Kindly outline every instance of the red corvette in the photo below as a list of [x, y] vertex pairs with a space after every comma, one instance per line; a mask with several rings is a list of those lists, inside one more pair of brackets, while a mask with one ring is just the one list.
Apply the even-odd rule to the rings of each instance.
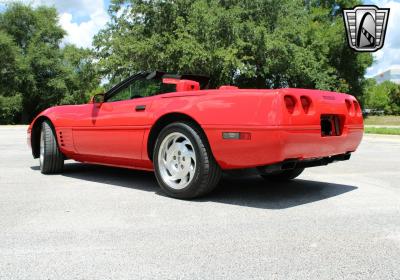
[[212, 90], [207, 90], [208, 79], [202, 76], [188, 75], [171, 75], [160, 72], [142, 72], [128, 78], [105, 93], [94, 96], [88, 104], [51, 107], [39, 114], [28, 127], [28, 139], [34, 158], [39, 158], [41, 172], [45, 174], [62, 172], [65, 158], [83, 162], [147, 170], [154, 170], [159, 184], [168, 195], [179, 198], [193, 198], [210, 192], [218, 183], [222, 170], [256, 168], [266, 180], [287, 180], [295, 178], [307, 167], [326, 165], [335, 161], [348, 160], [360, 143], [363, 133], [363, 121], [361, 109], [356, 99], [350, 95], [325, 91], [289, 88], [265, 90], [241, 89], [231, 86], [225, 86]]

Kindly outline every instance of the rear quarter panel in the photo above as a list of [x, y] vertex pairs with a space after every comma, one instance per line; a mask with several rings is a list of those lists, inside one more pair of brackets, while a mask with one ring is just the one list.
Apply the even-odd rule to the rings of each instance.
[[280, 110], [275, 110], [280, 107], [276, 92], [271, 90], [259, 91], [261, 90], [228, 90], [224, 91], [216, 90], [200, 91], [192, 94], [186, 93], [161, 96], [152, 102], [150, 111], [153, 115], [153, 119], [157, 119], [165, 114], [174, 112], [187, 114], [198, 122], [201, 126], [224, 125], [243, 125], [247, 126], [258, 125], [276, 125], [280, 118]]
[[[239, 130], [248, 131], [256, 130], [264, 126], [276, 127], [281, 119], [280, 101], [277, 92], [273, 90], [211, 90], [192, 93], [184, 93], [168, 94], [153, 101], [150, 109], [150, 113], [154, 122], [163, 116], [170, 113], [181, 113], [189, 116], [197, 122], [204, 130], [210, 144], [211, 149], [218, 162], [224, 167], [226, 165], [219, 159], [223, 158], [222, 154], [231, 154], [246, 160], [248, 148], [241, 141], [228, 143], [222, 139], [221, 131]], [[150, 131], [147, 131], [144, 138], [142, 151], [146, 151], [147, 144]], [[147, 153], [143, 153], [143, 158], [149, 160]], [[279, 141], [279, 139], [272, 137], [271, 141]]]

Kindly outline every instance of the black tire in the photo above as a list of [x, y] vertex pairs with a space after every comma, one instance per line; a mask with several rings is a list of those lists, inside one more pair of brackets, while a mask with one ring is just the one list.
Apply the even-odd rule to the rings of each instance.
[[[216, 162], [212, 154], [206, 138], [202, 130], [196, 125], [189, 122], [175, 122], [165, 127], [158, 136], [155, 146], [153, 156], [153, 163], [157, 180], [160, 186], [168, 196], [181, 199], [190, 199], [202, 196], [212, 191], [217, 185], [221, 177], [222, 172], [219, 166]], [[182, 189], [177, 190], [171, 187], [164, 181], [160, 172], [160, 167], [158, 163], [159, 152], [161, 144], [166, 137], [176, 132], [181, 133], [189, 139], [193, 146], [196, 157], [196, 162], [194, 176], [188, 185]]]
[[[42, 147], [40, 147], [41, 154], [39, 158], [40, 166], [41, 173], [46, 174], [53, 174], [62, 172], [64, 165], [64, 157], [59, 149], [56, 138], [54, 130], [50, 122], [45, 120], [42, 124], [39, 145], [43, 145], [43, 153], [41, 150]], [[43, 142], [41, 139], [43, 136]]]
[[264, 179], [272, 181], [288, 181], [294, 179], [300, 175], [304, 170], [304, 168], [296, 168], [298, 169], [286, 170], [275, 173], [267, 174], [260, 174]]

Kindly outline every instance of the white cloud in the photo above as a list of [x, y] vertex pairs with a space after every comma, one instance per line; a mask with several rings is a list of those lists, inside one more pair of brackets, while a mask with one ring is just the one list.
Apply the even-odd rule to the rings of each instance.
[[386, 70], [391, 66], [400, 64], [400, 29], [398, 28], [399, 24], [400, 12], [400, 2], [393, 1], [376, 1], [376, 4], [381, 8], [390, 8], [390, 11], [388, 25], [384, 47], [380, 50], [374, 53], [374, 58], [375, 62], [371, 67], [367, 69], [367, 77], [374, 76]]
[[73, 15], [70, 13], [61, 13], [59, 21], [62, 28], [67, 31], [67, 35], [64, 39], [65, 42], [74, 44], [80, 47], [91, 47], [93, 37], [100, 29], [104, 27], [108, 20], [108, 15], [102, 11], [99, 10], [94, 13], [89, 15], [90, 19], [79, 23], [73, 22]]
[[59, 22], [61, 26], [67, 33], [63, 43], [71, 43], [76, 45], [79, 47], [91, 47], [93, 38], [96, 33], [105, 26], [109, 19], [109, 16], [106, 10], [103, 0], [70, 0], [66, 1], [62, 0], [22, 0], [21, 2], [35, 6], [43, 5], [50, 6], [54, 6], [57, 10], [59, 14]]
[[79, 12], [87, 14], [91, 14], [96, 13], [99, 9], [103, 9], [104, 5], [102, 0], [70, 0], [66, 1], [60, 0], [33, 0], [34, 4], [40, 5], [55, 6], [61, 13], [65, 12], [74, 13], [79, 13]]

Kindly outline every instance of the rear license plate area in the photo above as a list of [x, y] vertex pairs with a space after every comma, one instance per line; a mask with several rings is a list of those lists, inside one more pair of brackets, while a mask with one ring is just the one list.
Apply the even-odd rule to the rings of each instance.
[[321, 127], [321, 136], [324, 137], [335, 136], [339, 136], [342, 134], [343, 126], [343, 119], [338, 115], [321, 115], [320, 121]]

